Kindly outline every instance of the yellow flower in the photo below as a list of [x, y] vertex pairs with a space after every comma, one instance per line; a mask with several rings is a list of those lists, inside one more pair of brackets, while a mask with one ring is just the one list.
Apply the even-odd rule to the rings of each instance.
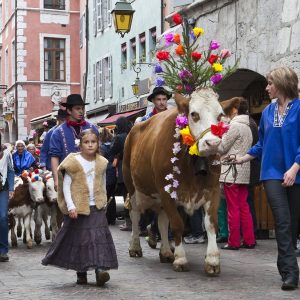
[[196, 27], [192, 29], [195, 36], [198, 37], [204, 33], [204, 29], [199, 27]]
[[197, 143], [194, 143], [189, 149], [189, 154], [191, 155], [195, 155], [200, 156], [199, 149], [198, 151]]
[[214, 63], [212, 66], [212, 68], [215, 73], [222, 72], [223, 68], [221, 64], [219, 63]]

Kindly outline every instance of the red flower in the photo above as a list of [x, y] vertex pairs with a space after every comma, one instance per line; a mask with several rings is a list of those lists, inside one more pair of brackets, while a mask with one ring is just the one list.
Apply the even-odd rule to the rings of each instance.
[[201, 59], [202, 55], [200, 52], [192, 52], [191, 55], [192, 59], [197, 62], [197, 61]]
[[161, 61], [162, 60], [168, 60], [169, 58], [170, 53], [166, 51], [160, 51], [156, 53], [156, 58]]
[[177, 14], [173, 15], [172, 19], [175, 24], [178, 25], [182, 23], [182, 18], [180, 14], [176, 13]]
[[181, 85], [177, 85], [176, 88], [177, 91], [181, 92], [183, 90], [183, 86]]
[[229, 129], [229, 125], [228, 125], [223, 122], [220, 122], [216, 125], [211, 125], [211, 133], [219, 137], [220, 138], [222, 138], [223, 134], [226, 133]]
[[217, 55], [211, 54], [208, 59], [208, 61], [211, 65], [217, 61], [218, 57]]
[[34, 172], [35, 174], [39, 174], [39, 170], [37, 169], [35, 169]]

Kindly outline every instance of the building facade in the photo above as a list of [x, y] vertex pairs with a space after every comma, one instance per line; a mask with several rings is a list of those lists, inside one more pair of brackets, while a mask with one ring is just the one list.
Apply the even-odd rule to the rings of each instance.
[[90, 103], [87, 107], [87, 116], [92, 122], [97, 123], [106, 117], [109, 113], [131, 111], [147, 106], [146, 96], [149, 92], [149, 88], [151, 84], [149, 80], [152, 76], [153, 68], [146, 64], [140, 65], [140, 72], [138, 75], [140, 82], [139, 86], [140, 90], [137, 98], [133, 93], [131, 85], [135, 80], [137, 75], [134, 70], [133, 65], [140, 62], [145, 63], [153, 60], [157, 36], [161, 34], [162, 20], [163, 1], [159, 0], [147, 1], [146, 6], [144, 0], [137, 0], [131, 4], [135, 11], [132, 24], [131, 31], [122, 38], [116, 33], [110, 12], [114, 7], [117, 1], [111, 0], [89, 0], [89, 29], [88, 62], [87, 99], [86, 101]]
[[1, 22], [2, 26], [1, 33], [1, 87], [6, 87], [2, 90], [2, 107], [3, 123], [2, 129], [5, 142], [12, 142], [18, 139], [26, 140], [31, 133], [32, 129], [38, 128], [44, 120], [51, 118], [52, 112], [58, 109], [58, 102], [71, 93], [80, 93], [80, 64], [78, 63], [80, 55], [79, 14], [80, 5], [79, 1], [63, 0], [6, 0], [1, 2]]

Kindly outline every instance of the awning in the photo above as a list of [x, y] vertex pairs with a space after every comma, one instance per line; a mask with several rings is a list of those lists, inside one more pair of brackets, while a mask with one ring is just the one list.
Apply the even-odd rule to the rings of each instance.
[[91, 123], [96, 124], [101, 121], [105, 119], [109, 114], [108, 112], [106, 113], [94, 116], [92, 116], [89, 118], [87, 118], [87, 121]]
[[146, 108], [141, 108], [143, 109], [139, 109], [125, 112], [116, 114], [110, 117], [99, 122], [98, 121], [98, 125], [102, 125], [113, 124], [116, 122], [119, 117], [132, 117], [141, 113], [141, 112], [145, 112]]
[[42, 115], [37, 117], [30, 120], [30, 122], [32, 125], [42, 123], [44, 121], [49, 120], [54, 118], [54, 113], [47, 113], [49, 114]]

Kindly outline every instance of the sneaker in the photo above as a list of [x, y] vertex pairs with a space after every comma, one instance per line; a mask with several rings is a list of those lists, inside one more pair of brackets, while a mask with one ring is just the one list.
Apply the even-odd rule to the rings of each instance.
[[108, 272], [104, 271], [98, 272], [100, 271], [96, 272], [96, 282], [97, 286], [102, 286], [100, 287], [104, 286], [105, 283], [110, 280], [110, 276]]
[[5, 262], [9, 261], [9, 258], [7, 254], [5, 253], [1, 253], [0, 256], [0, 262]]
[[203, 235], [197, 237], [193, 236], [190, 236], [184, 237], [184, 242], [187, 244], [201, 244], [205, 243], [205, 240]]

